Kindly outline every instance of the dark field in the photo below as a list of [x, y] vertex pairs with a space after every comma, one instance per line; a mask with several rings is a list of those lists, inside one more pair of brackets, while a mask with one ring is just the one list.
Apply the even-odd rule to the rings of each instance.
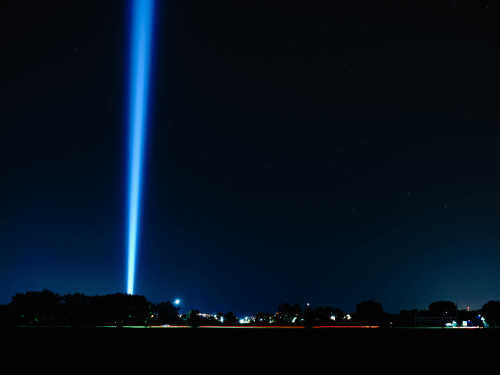
[[310, 329], [298, 328], [169, 328], [148, 329], [139, 328], [12, 328], [1, 331], [2, 341], [10, 344], [3, 347], [2, 356], [7, 360], [17, 356], [18, 363], [25, 364], [25, 358], [39, 370], [44, 367], [61, 367], [66, 372], [85, 367], [94, 373], [103, 370], [131, 373], [177, 373], [193, 372], [200, 373], [215, 370], [219, 373], [242, 373], [257, 374], [266, 373], [353, 373], [380, 371], [398, 373], [473, 372], [491, 369], [491, 364], [497, 362], [500, 331], [496, 329], [411, 329], [397, 328], [387, 329], [321, 328]]
[[123, 328], [107, 327], [21, 327], [7, 329], [2, 332], [4, 339], [8, 337], [14, 341], [29, 343], [32, 345], [43, 342], [50, 338], [54, 340], [53, 345], [64, 345], [64, 343], [76, 343], [87, 340], [92, 340], [95, 346], [106, 345], [124, 346], [130, 343], [142, 342], [150, 344], [195, 345], [207, 346], [217, 343], [230, 343], [234, 348], [247, 346], [251, 343], [265, 347], [272, 345], [291, 348], [308, 346], [320, 349], [326, 347], [352, 347], [361, 348], [373, 345], [382, 345], [393, 346], [418, 344], [428, 348], [444, 346], [457, 348], [478, 345], [483, 348], [486, 343], [495, 342], [495, 347], [500, 340], [500, 329], [489, 329], [424, 328], [307, 328], [211, 327], [190, 328], [184, 327], [161, 327], [157, 328], [127, 327]]

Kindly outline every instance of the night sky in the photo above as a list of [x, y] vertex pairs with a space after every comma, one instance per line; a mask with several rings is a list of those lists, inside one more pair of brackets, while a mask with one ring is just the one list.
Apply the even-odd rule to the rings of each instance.
[[[461, 308], [479, 308], [489, 300], [500, 300], [500, 12], [497, 4], [483, 1], [210, 1], [159, 1], [156, 14], [151, 100], [135, 293], [157, 302], [181, 299], [181, 313], [193, 308], [210, 313], [231, 311], [239, 315], [275, 311], [283, 302], [337, 307], [350, 312], [362, 300], [377, 300], [387, 312], [426, 307], [436, 300], [452, 300]], [[107, 294], [126, 291], [127, 135], [129, 19], [127, 1], [12, 0], [0, 4], [0, 303], [8, 303], [15, 293], [46, 289], [59, 293]]]

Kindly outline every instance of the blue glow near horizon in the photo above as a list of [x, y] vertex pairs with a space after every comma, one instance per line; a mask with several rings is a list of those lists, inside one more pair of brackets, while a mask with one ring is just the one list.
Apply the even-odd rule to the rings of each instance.
[[129, 103], [129, 117], [128, 121], [129, 129], [129, 158], [128, 195], [127, 258], [127, 294], [134, 294], [135, 273], [139, 228], [142, 172], [143, 166], [143, 150], [145, 142], [147, 119], [147, 112], [152, 36], [154, 0], [131, 0], [130, 69], [130, 77], [129, 88], [130, 92]]

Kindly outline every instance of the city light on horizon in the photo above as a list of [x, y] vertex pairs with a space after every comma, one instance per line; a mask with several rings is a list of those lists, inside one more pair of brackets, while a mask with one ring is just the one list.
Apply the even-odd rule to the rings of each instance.
[[135, 273], [139, 231], [140, 207], [143, 163], [143, 152], [146, 134], [148, 94], [150, 69], [151, 42], [152, 36], [154, 0], [132, 0], [130, 12], [131, 20], [130, 47], [130, 78], [129, 87], [130, 91], [129, 104], [129, 149], [128, 204], [127, 243], [127, 294], [134, 294]]

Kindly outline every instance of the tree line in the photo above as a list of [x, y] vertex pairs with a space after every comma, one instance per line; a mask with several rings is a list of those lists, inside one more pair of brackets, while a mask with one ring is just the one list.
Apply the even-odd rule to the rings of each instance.
[[490, 327], [500, 327], [500, 301], [490, 301], [483, 305], [481, 309], [472, 311], [458, 309], [455, 303], [448, 301], [438, 301], [431, 303], [427, 310], [403, 310], [396, 314], [391, 314], [384, 311], [381, 303], [373, 301], [361, 301], [354, 312], [347, 313], [338, 308], [328, 306], [306, 307], [296, 304], [283, 303], [279, 305], [276, 313], [258, 312], [241, 323], [233, 312], [210, 314], [204, 314], [197, 310], [192, 310], [184, 314], [179, 314], [179, 308], [170, 302], [152, 303], [143, 296], [118, 293], [105, 295], [89, 296], [80, 293], [60, 295], [48, 290], [16, 293], [8, 305], [0, 305], [0, 326], [108, 326], [121, 327], [131, 325], [140, 326], [163, 325], [187, 325], [193, 327], [209, 325], [270, 325], [311, 327], [316, 326], [351, 325], [391, 327], [405, 327], [417, 325], [419, 320], [426, 322], [432, 321], [438, 324], [452, 320]]
[[80, 293], [60, 295], [48, 290], [32, 291], [24, 293], [18, 293], [12, 297], [10, 303], [0, 307], [0, 324], [4, 326], [108, 326], [145, 325], [153, 324], [159, 319], [169, 321], [178, 317], [178, 309], [169, 302], [156, 304], [152, 304], [143, 296], [118, 293], [106, 295], [88, 296]]

